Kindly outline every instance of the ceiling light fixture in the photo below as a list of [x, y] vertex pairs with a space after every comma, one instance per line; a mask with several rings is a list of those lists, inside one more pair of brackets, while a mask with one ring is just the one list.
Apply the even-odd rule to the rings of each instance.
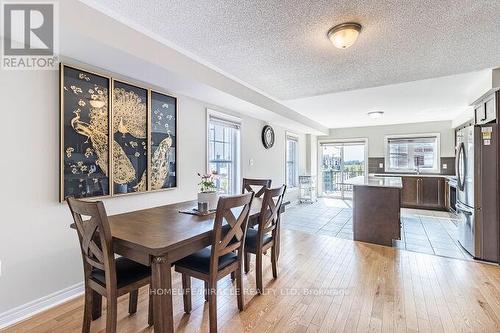
[[360, 24], [352, 22], [346, 22], [348, 23], [343, 23], [335, 26], [330, 29], [327, 34], [328, 37], [335, 47], [340, 49], [344, 49], [348, 48], [353, 45], [356, 41], [361, 31], [362, 27]]
[[367, 113], [370, 118], [375, 119], [381, 118], [384, 114], [384, 112], [382, 111], [372, 111]]

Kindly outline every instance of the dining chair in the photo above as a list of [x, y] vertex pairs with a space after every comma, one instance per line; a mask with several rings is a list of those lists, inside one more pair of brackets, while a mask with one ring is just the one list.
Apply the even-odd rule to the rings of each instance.
[[[255, 197], [259, 198], [264, 194], [264, 190], [268, 188], [270, 188], [272, 180], [270, 179], [255, 179], [243, 178], [242, 193], [251, 192], [255, 192]], [[253, 187], [257, 187], [259, 189], [256, 191], [254, 191]]]
[[[102, 310], [102, 296], [107, 297], [106, 328], [106, 333], [115, 333], [117, 325], [117, 298], [129, 292], [129, 315], [137, 312], [138, 288], [150, 284], [151, 268], [123, 257], [116, 258], [113, 251], [112, 238], [107, 216], [104, 206], [102, 202], [88, 202], [71, 198], [66, 198], [73, 217], [81, 248], [84, 269], [85, 297], [82, 332], [86, 333], [90, 331], [91, 321], [100, 317]], [[153, 325], [152, 299], [150, 295], [149, 300], [149, 308], [148, 325]]]
[[265, 189], [260, 215], [256, 229], [249, 228], [246, 235], [245, 248], [245, 252], [244, 269], [247, 274], [250, 269], [250, 253], [256, 254], [256, 288], [258, 293], [261, 294], [263, 290], [262, 273], [262, 262], [263, 254], [271, 247], [271, 258], [273, 278], [277, 279], [277, 266], [279, 246], [280, 220], [280, 211], [286, 189], [286, 184], [280, 187], [272, 189]]
[[181, 259], [175, 263], [175, 270], [182, 274], [182, 281], [184, 309], [187, 314], [192, 310], [191, 297], [191, 277], [205, 281], [205, 298], [209, 303], [209, 316], [210, 332], [217, 332], [217, 304], [216, 300], [217, 290], [217, 281], [233, 272], [236, 280], [236, 290], [238, 309], [243, 312], [244, 306], [244, 300], [242, 286], [242, 266], [245, 238], [250, 208], [255, 193], [251, 192], [245, 194], [223, 197], [219, 199], [215, 216], [212, 237], [212, 245]]

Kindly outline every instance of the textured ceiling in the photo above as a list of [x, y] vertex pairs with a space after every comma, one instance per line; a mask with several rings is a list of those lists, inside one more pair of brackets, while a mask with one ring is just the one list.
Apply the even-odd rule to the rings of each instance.
[[[334, 92], [364, 88], [443, 76], [500, 66], [500, 0], [356, 0], [344, 1], [262, 0], [168, 0], [139, 1], [135, 0], [89, 0], [106, 10], [167, 40], [227, 73], [272, 96], [285, 100]], [[331, 45], [326, 36], [327, 30], [332, 26], [347, 21], [355, 21], [363, 24], [363, 30], [356, 44], [347, 50], [338, 50]]]

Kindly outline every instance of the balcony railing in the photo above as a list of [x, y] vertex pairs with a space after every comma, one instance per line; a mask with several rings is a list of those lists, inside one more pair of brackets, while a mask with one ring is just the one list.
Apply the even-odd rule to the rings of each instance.
[[329, 194], [340, 195], [343, 189], [344, 192], [352, 192], [352, 185], [344, 184], [345, 180], [359, 176], [364, 176], [365, 172], [361, 170], [351, 171], [331, 170], [327, 170], [322, 172], [322, 178], [323, 192]]

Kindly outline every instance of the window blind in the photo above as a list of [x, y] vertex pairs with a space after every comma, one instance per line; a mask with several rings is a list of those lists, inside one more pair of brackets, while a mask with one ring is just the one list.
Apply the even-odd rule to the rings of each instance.
[[241, 125], [241, 123], [239, 122], [230, 120], [215, 116], [216, 115], [209, 115], [209, 122], [216, 124], [223, 125], [221, 126], [231, 127], [236, 129], [240, 129]]

